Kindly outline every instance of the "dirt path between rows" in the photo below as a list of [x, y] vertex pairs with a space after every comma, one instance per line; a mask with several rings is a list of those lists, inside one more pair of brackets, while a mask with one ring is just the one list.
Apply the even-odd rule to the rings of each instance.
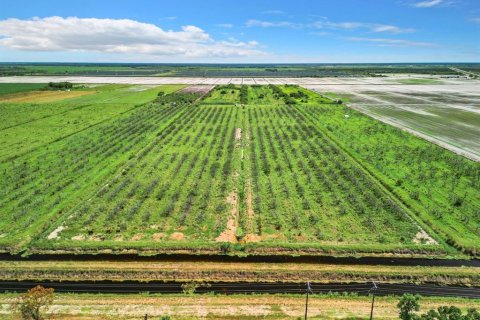
[[248, 232], [242, 240], [242, 242], [248, 243], [249, 242], [259, 242], [261, 239], [259, 235], [255, 234], [255, 224], [254, 222], [255, 218], [255, 214], [253, 206], [253, 194], [251, 185], [251, 181], [249, 179], [246, 186], [246, 211], [247, 215], [246, 224], [246, 231]]
[[237, 237], [238, 217], [238, 196], [236, 192], [231, 192], [226, 199], [227, 203], [231, 205], [230, 216], [227, 222], [226, 228], [216, 239], [217, 242], [224, 242], [237, 243], [238, 241]]
[[241, 128], [237, 128], [235, 132], [235, 139], [237, 140], [241, 140], [242, 136], [242, 130]]

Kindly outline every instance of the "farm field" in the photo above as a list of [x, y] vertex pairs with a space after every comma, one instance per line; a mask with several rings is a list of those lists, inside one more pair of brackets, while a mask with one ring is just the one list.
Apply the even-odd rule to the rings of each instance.
[[[153, 318], [159, 318], [167, 315], [174, 319], [227, 319], [231, 320], [264, 319], [295, 319], [302, 318], [304, 311], [305, 297], [297, 294], [254, 295], [238, 294], [231, 295], [195, 294], [190, 295], [182, 294], [161, 295], [157, 294], [131, 294], [127, 295], [113, 294], [73, 294], [57, 294], [54, 304], [50, 310], [56, 319], [69, 319], [88, 320], [99, 319], [99, 315], [104, 319], [140, 319], [146, 314]], [[331, 295], [315, 295], [310, 296], [309, 307], [309, 319], [367, 319], [370, 314], [370, 297]], [[422, 297], [420, 311], [424, 313], [428, 310], [444, 305], [456, 305], [464, 312], [470, 308], [479, 308], [480, 301], [475, 299]], [[376, 297], [375, 302], [375, 319], [398, 319], [398, 297]], [[17, 319], [9, 314], [8, 308], [17, 294], [0, 294], [0, 314], [3, 319]]]
[[389, 124], [406, 129], [444, 147], [478, 161], [480, 160], [480, 144], [477, 138], [480, 134], [480, 93], [477, 86], [470, 86], [462, 91], [462, 86], [450, 81], [444, 81], [444, 84], [436, 84], [431, 82], [441, 80], [423, 79], [398, 79], [399, 82], [408, 83], [417, 82], [417, 85], [399, 85], [387, 84], [381, 85], [365, 83], [361, 86], [351, 86], [333, 85], [327, 88], [323, 85], [305, 85], [310, 89], [322, 92], [329, 90], [346, 101], [354, 108]]
[[[479, 165], [395, 128], [381, 123], [321, 95], [293, 85], [243, 86], [230, 84], [222, 86], [192, 86], [176, 92], [184, 86], [113, 85], [82, 87], [75, 90], [96, 91], [87, 95], [38, 106], [0, 104], [6, 110], [11, 110], [10, 127], [3, 129], [32, 140], [22, 152], [8, 147], [9, 137], [2, 138], [1, 184], [5, 201], [1, 203], [0, 244], [4, 251], [36, 253], [164, 253], [253, 254], [406, 255], [447, 257], [478, 253]], [[30, 123], [16, 123], [18, 118], [27, 118], [46, 130], [57, 122], [59, 131], [42, 134], [40, 142]], [[90, 122], [74, 130], [63, 124], [83, 116]]]
[[[249, 86], [228, 85], [216, 87], [201, 100], [193, 102], [212, 87], [199, 87], [161, 96], [155, 102], [147, 103], [92, 127], [3, 162], [2, 184], [7, 201], [0, 206], [6, 218], [0, 226], [0, 243], [6, 251], [27, 250], [31, 252], [83, 252], [132, 250], [136, 252], [185, 252], [263, 254], [313, 253], [318, 254], [376, 254], [397, 253], [438, 256], [456, 255], [452, 245], [471, 253], [477, 251], [478, 205], [478, 165], [360, 114], [319, 95], [296, 86]], [[99, 106], [126, 103], [140, 97], [153, 99], [159, 91], [169, 93], [182, 87], [176, 86], [137, 89], [118, 85], [82, 89], [97, 89], [97, 93], [62, 101], [77, 105], [97, 95]], [[395, 174], [409, 175], [393, 177], [361, 148], [367, 144], [355, 142], [351, 135], [358, 137], [363, 130], [369, 130], [369, 144], [377, 147], [371, 151], [393, 152], [400, 149], [408, 138], [416, 150]], [[426, 151], [432, 157], [434, 173], [422, 178], [407, 169]], [[425, 180], [429, 183], [443, 183], [433, 200], [422, 187]], [[383, 135], [388, 135], [393, 144], [385, 145]], [[452, 184], [458, 199], [451, 199]], [[425, 172], [433, 171], [419, 162]], [[432, 205], [442, 212], [432, 211]]]
[[[104, 85], [90, 88], [83, 88], [71, 91], [31, 91], [24, 94], [15, 93], [13, 99], [11, 94], [0, 95], [0, 110], [3, 120], [0, 126], [2, 137], [0, 141], [0, 161], [4, 161], [53, 142], [58, 141], [109, 119], [113, 118], [155, 98], [160, 88], [153, 87], [125, 85]], [[162, 87], [167, 93], [182, 88], [182, 86], [171, 85]]]
[[[1, 151], [3, 155], [16, 151], [16, 159], [3, 159], [0, 163], [2, 174], [0, 181], [2, 188], [2, 201], [0, 211], [2, 215], [0, 237], [0, 242], [19, 245], [28, 243], [41, 225], [52, 222], [52, 216], [60, 214], [63, 206], [77, 197], [81, 191], [93, 185], [130, 156], [129, 152], [135, 152], [162, 127], [163, 121], [170, 121], [167, 115], [173, 116], [177, 110], [169, 110], [165, 107], [146, 106], [140, 109], [136, 108], [135, 98], [128, 95], [138, 96], [137, 102], [148, 101], [148, 95], [155, 97], [158, 91], [172, 92], [184, 86], [158, 86], [154, 92], [147, 92], [147, 98], [140, 92], [130, 91], [112, 92], [108, 91], [98, 93], [103, 97], [96, 106], [96, 111], [103, 111], [102, 104], [109, 113], [98, 112], [89, 118], [89, 113], [82, 115], [89, 121], [103, 117], [103, 121], [74, 132], [67, 133], [62, 130], [70, 128], [64, 125], [59, 125], [61, 138], [43, 145], [39, 144], [37, 148], [25, 149], [21, 156], [16, 149], [2, 147]], [[69, 121], [76, 122], [78, 113], [71, 113], [67, 111], [78, 106], [78, 101], [69, 105], [65, 105], [66, 110], [63, 114], [36, 116], [33, 112], [31, 120], [49, 132], [48, 124], [55, 118], [64, 123]], [[28, 124], [21, 124], [1, 131], [16, 133], [15, 129], [21, 128], [20, 133], [25, 132], [25, 139], [35, 140], [35, 135], [28, 135]], [[11, 109], [13, 113], [26, 114], [30, 111], [21, 105]], [[2, 146], [15, 139], [2, 134]], [[111, 114], [118, 107], [128, 112], [115, 112]], [[12, 122], [19, 118], [12, 116]], [[8, 236], [3, 231], [9, 231]]]
[[[243, 90], [247, 104], [242, 107], [231, 105], [216, 105], [200, 103], [187, 108], [178, 120], [171, 124], [142, 150], [91, 193], [87, 202], [80, 202], [34, 240], [32, 247], [41, 250], [58, 250], [137, 249], [150, 251], [179, 250], [229, 251], [236, 248], [250, 252], [275, 252], [276, 248], [307, 250], [383, 253], [396, 250], [432, 254], [444, 252], [446, 248], [412, 220], [406, 208], [389, 194], [374, 178], [346, 154], [303, 114], [284, 103], [282, 88], [255, 86], [242, 87], [228, 86], [226, 90], [239, 90], [239, 105]], [[315, 95], [312, 104], [326, 102], [324, 98]], [[372, 232], [380, 228], [384, 233]]]

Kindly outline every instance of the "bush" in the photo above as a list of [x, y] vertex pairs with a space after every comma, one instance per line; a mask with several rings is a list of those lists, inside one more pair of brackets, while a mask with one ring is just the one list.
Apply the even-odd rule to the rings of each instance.
[[54, 298], [54, 288], [45, 288], [39, 285], [29, 290], [25, 294], [21, 296], [13, 303], [12, 307], [12, 311], [16, 312], [20, 312], [22, 319], [27, 320], [40, 320], [45, 319], [43, 315], [47, 308], [53, 304]]
[[48, 87], [47, 85], [47, 90], [54, 90], [71, 89], [73, 86], [73, 84], [69, 82], [49, 82]]
[[432, 309], [421, 315], [415, 314], [415, 311], [419, 311], [420, 307], [419, 301], [421, 296], [416, 295], [404, 294], [397, 305], [399, 309], [399, 315], [401, 320], [480, 320], [480, 313], [476, 309], [472, 308], [468, 310], [466, 314], [462, 314], [462, 311], [458, 307], [452, 306], [441, 306], [436, 309]]

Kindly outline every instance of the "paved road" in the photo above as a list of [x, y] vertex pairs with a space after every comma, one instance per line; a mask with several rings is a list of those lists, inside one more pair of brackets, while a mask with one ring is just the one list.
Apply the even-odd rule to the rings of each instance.
[[[115, 293], [120, 294], [148, 292], [169, 294], [182, 292], [182, 283], [149, 282], [151, 283], [119, 282], [43, 282], [22, 281], [18, 282], [10, 281], [1, 281], [0, 286], [0, 292], [24, 292], [38, 284], [47, 287], [54, 288], [56, 292], [86, 293]], [[419, 294], [426, 296], [461, 297], [467, 298], [480, 299], [480, 287], [441, 286], [405, 284], [383, 284], [379, 283], [376, 294], [381, 295], [401, 295], [406, 293]], [[247, 293], [296, 293], [301, 294], [305, 292], [306, 285], [302, 283], [212, 283], [210, 284], [204, 284], [196, 289], [196, 293], [204, 293], [211, 292], [224, 294]], [[311, 287], [314, 293], [344, 292], [355, 293], [362, 295], [367, 295], [372, 285], [371, 283], [327, 284], [321, 283], [311, 283]]]

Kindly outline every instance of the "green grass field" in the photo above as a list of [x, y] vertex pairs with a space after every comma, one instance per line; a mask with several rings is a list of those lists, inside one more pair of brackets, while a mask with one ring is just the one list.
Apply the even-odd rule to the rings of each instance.
[[25, 92], [34, 90], [38, 90], [42, 89], [46, 87], [46, 84], [42, 84], [32, 83], [33, 84], [25, 83], [0, 83], [0, 97], [3, 95], [8, 94], [12, 94], [20, 92]]
[[[0, 148], [0, 185], [4, 201], [0, 204], [0, 246], [9, 251], [49, 252], [54, 249], [77, 253], [104, 250], [118, 252], [127, 249], [143, 253], [176, 252], [255, 254], [335, 254], [370, 255], [394, 253], [436, 256], [460, 255], [452, 246], [474, 255], [478, 249], [479, 165], [307, 90], [294, 86], [229, 86], [218, 86], [204, 100], [194, 103], [195, 94], [173, 93], [152, 102], [158, 91], [173, 92], [182, 86], [165, 86], [141, 89], [124, 86], [95, 87], [96, 93], [43, 106], [9, 117], [12, 124], [19, 118], [30, 118], [31, 123], [17, 124], [1, 131], [10, 131], [12, 136], [2, 137]], [[83, 117], [87, 120], [72, 127], [66, 123]]]

